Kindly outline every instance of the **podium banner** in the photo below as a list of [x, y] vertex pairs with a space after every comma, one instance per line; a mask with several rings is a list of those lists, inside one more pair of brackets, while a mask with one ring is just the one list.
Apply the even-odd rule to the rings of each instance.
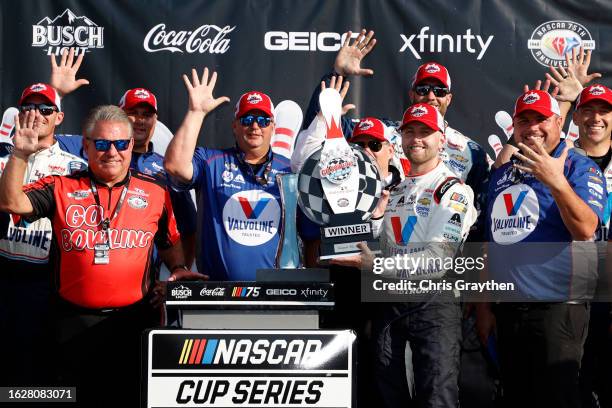
[[352, 407], [355, 388], [353, 383], [355, 335], [350, 331], [249, 331], [227, 330], [222, 331], [202, 330], [152, 330], [145, 334], [145, 371], [143, 375], [143, 396], [146, 400], [146, 407], [297, 407], [301, 406], [318, 407]]

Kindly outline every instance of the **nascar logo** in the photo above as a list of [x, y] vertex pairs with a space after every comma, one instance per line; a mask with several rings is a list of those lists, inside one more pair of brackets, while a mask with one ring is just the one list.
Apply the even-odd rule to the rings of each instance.
[[315, 358], [322, 349], [322, 341], [317, 339], [304, 340], [300, 339], [287, 340], [281, 339], [270, 340], [266, 339], [234, 339], [201, 338], [197, 339], [185, 339], [178, 361], [178, 365], [210, 365], [221, 364], [228, 365], [245, 364], [296, 365], [302, 365]]

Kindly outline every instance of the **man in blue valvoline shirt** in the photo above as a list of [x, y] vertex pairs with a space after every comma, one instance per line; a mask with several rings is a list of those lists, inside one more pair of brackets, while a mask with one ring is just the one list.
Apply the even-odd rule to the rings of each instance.
[[282, 209], [276, 175], [290, 172], [289, 161], [273, 153], [270, 147], [270, 141], [274, 131], [274, 107], [268, 95], [257, 91], [251, 91], [242, 95], [236, 105], [232, 127], [236, 142], [236, 147], [222, 150], [196, 147], [199, 131], [206, 116], [222, 103], [229, 101], [227, 97], [213, 98], [213, 92], [217, 77], [216, 72], [210, 76], [206, 67], [201, 80], [194, 68], [191, 80], [182, 75], [189, 94], [189, 108], [182, 124], [168, 147], [165, 158], [165, 168], [178, 189], [196, 188], [198, 200], [198, 249], [197, 265], [199, 272], [210, 275], [211, 280], [256, 280], [256, 269], [275, 267], [279, 239]]
[[[492, 173], [488, 192], [487, 229], [489, 236], [489, 273], [495, 280], [514, 283], [519, 302], [498, 304], [495, 308], [499, 353], [505, 397], [509, 406], [536, 406], [579, 407], [578, 376], [589, 319], [589, 300], [593, 293], [597, 277], [596, 266], [588, 263], [597, 259], [594, 244], [571, 242], [591, 240], [603, 217], [607, 194], [600, 169], [592, 160], [559, 140], [562, 122], [558, 104], [546, 91], [531, 90], [518, 97], [513, 117], [514, 135], [520, 149], [511, 160]], [[479, 322], [481, 337], [490, 329], [492, 320], [487, 305], [480, 305]], [[585, 253], [592, 247], [591, 257]]]

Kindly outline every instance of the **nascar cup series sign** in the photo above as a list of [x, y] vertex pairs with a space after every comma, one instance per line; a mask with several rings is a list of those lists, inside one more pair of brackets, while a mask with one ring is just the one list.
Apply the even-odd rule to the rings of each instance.
[[147, 358], [146, 379], [144, 393], [148, 407], [351, 407], [353, 388], [353, 347], [355, 336], [351, 331], [237, 331], [175, 330], [153, 330], [147, 333]]

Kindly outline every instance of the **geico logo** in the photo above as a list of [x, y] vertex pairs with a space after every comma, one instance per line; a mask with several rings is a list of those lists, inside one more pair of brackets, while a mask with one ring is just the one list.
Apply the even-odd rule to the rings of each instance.
[[249, 339], [231, 340], [220, 339], [219, 342], [213, 364], [260, 364], [267, 363], [273, 365], [283, 364], [287, 365], [291, 364], [300, 365], [312, 358], [322, 349], [322, 342], [316, 339], [310, 340], [306, 340], [296, 339], [289, 341], [282, 339], [277, 339], [272, 341], [265, 339], [261, 339], [254, 341]]
[[283, 296], [290, 296], [295, 295], [297, 294], [297, 290], [293, 289], [287, 289], [269, 288], [271, 289], [266, 289], [266, 295]]
[[[264, 45], [267, 50], [283, 51], [287, 50], [294, 51], [322, 51], [331, 52], [338, 51], [345, 39], [346, 35], [334, 32], [324, 32], [320, 33], [312, 32], [294, 32], [270, 31], [265, 34], [264, 39]], [[351, 38], [356, 38], [360, 33], [352, 33]]]

